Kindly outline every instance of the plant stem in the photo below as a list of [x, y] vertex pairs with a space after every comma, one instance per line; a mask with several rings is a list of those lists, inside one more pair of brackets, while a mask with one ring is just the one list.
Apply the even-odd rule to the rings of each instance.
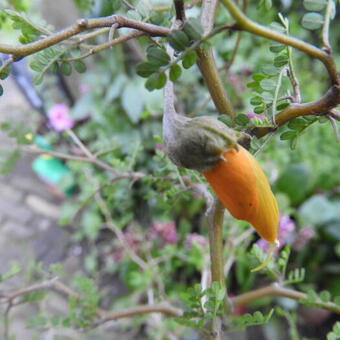
[[289, 36], [273, 30], [257, 23], [248, 18], [235, 4], [232, 0], [220, 0], [223, 4], [229, 11], [232, 17], [236, 20], [238, 28], [249, 32], [256, 35], [261, 36], [280, 43], [294, 47], [318, 59], [323, 62], [329, 74], [331, 80], [333, 84], [340, 84], [340, 80], [337, 71], [336, 66], [332, 57], [326, 52], [321, 49], [294, 37]]
[[[222, 230], [223, 226], [224, 208], [220, 200], [216, 198], [212, 209], [210, 213], [209, 226], [209, 243], [211, 266], [211, 278], [212, 282], [220, 282], [221, 287], [225, 287], [224, 277], [223, 252], [223, 237]], [[223, 336], [222, 329], [222, 323], [221, 318], [215, 316], [212, 321], [211, 327], [211, 331], [209, 339], [214, 340], [221, 340]]]
[[216, 107], [217, 111], [221, 114], [226, 114], [232, 118], [234, 117], [234, 110], [231, 102], [227, 95], [217, 69], [212, 51], [210, 48], [200, 47], [196, 50], [198, 55], [198, 59], [197, 63], [203, 77], [212, 99]]
[[[330, 111], [340, 103], [340, 85], [334, 85], [327, 91], [325, 95], [318, 99], [314, 101], [306, 103], [301, 104], [297, 103], [293, 103], [276, 115], [276, 125], [280, 126], [293, 119], [300, 116], [309, 115], [315, 115], [324, 114]], [[254, 129], [250, 132], [254, 135], [259, 138], [275, 130], [271, 127], [259, 127]]]
[[213, 282], [219, 282], [224, 285], [223, 262], [223, 239], [222, 232], [224, 212], [224, 207], [220, 201], [216, 199], [213, 207], [211, 213], [209, 224], [209, 242], [210, 248], [211, 270], [211, 277]]

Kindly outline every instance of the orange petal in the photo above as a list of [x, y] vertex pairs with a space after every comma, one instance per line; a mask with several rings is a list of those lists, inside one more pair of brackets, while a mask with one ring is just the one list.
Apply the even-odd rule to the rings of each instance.
[[247, 221], [252, 224], [259, 234], [267, 241], [272, 242], [277, 239], [277, 231], [279, 219], [279, 212], [276, 199], [272, 192], [268, 181], [263, 171], [255, 158], [243, 147], [239, 147], [239, 150], [233, 149], [226, 151], [222, 156], [226, 159], [220, 161], [216, 166], [209, 170], [202, 172], [224, 205], [235, 218]]

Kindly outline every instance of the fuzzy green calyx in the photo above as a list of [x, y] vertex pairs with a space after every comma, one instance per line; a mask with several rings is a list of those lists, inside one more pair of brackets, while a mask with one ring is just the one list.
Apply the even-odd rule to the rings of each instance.
[[211, 117], [198, 117], [191, 119], [177, 114], [171, 125], [167, 127], [172, 130], [170, 134], [164, 131], [164, 139], [167, 153], [172, 162], [178, 166], [201, 171], [209, 169], [216, 165], [222, 158], [223, 152], [230, 148], [237, 148], [238, 133], [228, 127], [223, 123], [216, 119]]

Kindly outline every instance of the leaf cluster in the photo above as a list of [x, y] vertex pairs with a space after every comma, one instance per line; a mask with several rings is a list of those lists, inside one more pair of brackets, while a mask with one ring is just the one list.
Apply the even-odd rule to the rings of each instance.
[[160, 45], [152, 45], [147, 48], [147, 61], [139, 63], [137, 66], [137, 74], [142, 77], [148, 78], [144, 86], [150, 91], [163, 88], [167, 79], [166, 71], [169, 69], [169, 79], [174, 82], [178, 80], [182, 74], [182, 70], [179, 64], [180, 60], [184, 69], [188, 69], [196, 63], [197, 56], [195, 49], [201, 41], [202, 37], [202, 28], [196, 19], [191, 18], [186, 21], [181, 29], [173, 29], [167, 38], [168, 43], [174, 48], [177, 57], [173, 62], [166, 51], [164, 46]]
[[305, 29], [312, 30], [316, 30], [322, 27], [324, 23], [324, 13], [329, 2], [331, 7], [330, 16], [331, 20], [335, 18], [336, 12], [336, 8], [335, 4], [333, 0], [303, 0], [303, 4], [308, 13], [304, 14], [302, 21], [302, 25]]

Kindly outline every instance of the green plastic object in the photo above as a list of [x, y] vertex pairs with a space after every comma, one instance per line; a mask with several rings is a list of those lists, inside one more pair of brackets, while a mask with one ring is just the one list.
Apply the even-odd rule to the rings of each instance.
[[[46, 154], [38, 156], [32, 163], [32, 168], [34, 172], [56, 192], [65, 196], [71, 196], [74, 191], [75, 187], [74, 181], [72, 179], [72, 173], [70, 169], [59, 159]], [[34, 141], [38, 146], [47, 150], [51, 150], [53, 148], [43, 136], [36, 136]]]

